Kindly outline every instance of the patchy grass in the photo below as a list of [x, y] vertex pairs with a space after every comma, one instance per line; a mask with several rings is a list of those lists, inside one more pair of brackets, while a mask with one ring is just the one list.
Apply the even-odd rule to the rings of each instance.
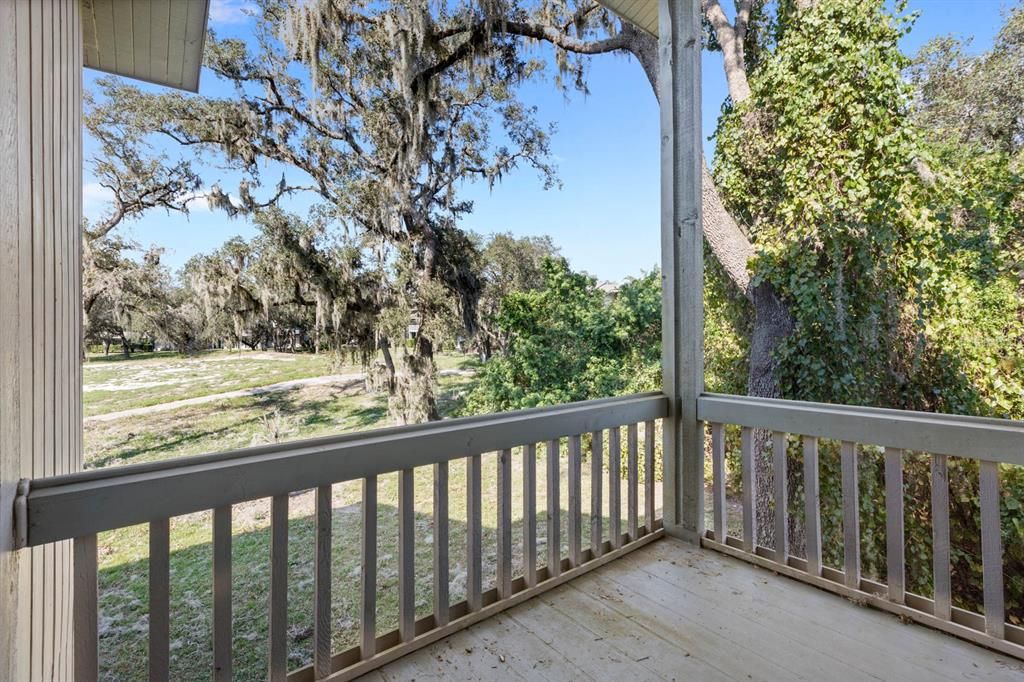
[[[385, 425], [387, 418], [387, 395], [366, 393], [361, 379], [342, 386], [309, 386], [276, 393], [229, 399], [136, 417], [85, 424], [85, 467], [93, 468], [154, 461], [175, 457], [223, 451], [271, 442], [293, 440], [367, 429]], [[445, 376], [440, 379], [439, 407], [448, 415], [458, 407], [473, 381], [471, 376]]]
[[[85, 417], [234, 390], [262, 386], [284, 381], [332, 374], [328, 357], [323, 355], [258, 352], [210, 351], [190, 356], [167, 352], [140, 354], [126, 360], [123, 356], [92, 356], [83, 364], [83, 399]], [[357, 368], [353, 365], [349, 371], [356, 372]]]
[[[137, 417], [90, 423], [85, 426], [86, 467], [103, 467], [226, 450], [278, 440], [292, 440], [383, 426], [387, 422], [386, 396], [365, 393], [361, 380], [346, 386], [307, 386], [280, 393], [225, 400]], [[100, 534], [100, 657], [103, 678], [111, 680], [146, 679], [148, 654], [148, 526], [140, 525]], [[212, 664], [212, 531], [209, 511], [171, 519], [171, 679], [208, 679]], [[236, 679], [254, 679], [266, 676], [269, 564], [269, 500], [258, 500], [233, 506], [233, 562], [234, 672]], [[333, 485], [332, 627], [334, 651], [356, 645], [359, 635], [359, 604], [361, 481]], [[314, 495], [307, 490], [289, 498], [289, 668], [298, 668], [312, 660], [313, 569], [315, 541]], [[85, 372], [87, 383], [145, 383], [168, 368], [180, 367], [179, 378], [219, 371], [218, 392], [238, 387], [226, 382], [243, 380], [246, 370], [264, 378], [284, 365], [294, 372], [317, 372], [308, 355], [292, 364], [242, 353], [241, 358], [152, 356], [120, 362], [99, 361], [100, 369]], [[397, 628], [398, 564], [397, 473], [378, 479], [378, 633]], [[430, 613], [432, 602], [432, 470], [428, 467], [416, 470], [414, 502], [416, 517], [416, 606], [419, 617]], [[466, 584], [466, 467], [461, 459], [450, 464], [450, 590], [453, 603], [464, 598]], [[484, 581], [486, 590], [495, 580], [497, 506], [496, 455], [485, 454], [483, 468]], [[177, 400], [203, 382], [173, 381], [156, 393], [156, 387], [129, 387], [121, 391], [126, 408], [150, 399]], [[514, 569], [522, 571], [522, 456], [518, 450], [513, 458]], [[474, 380], [473, 376], [442, 376], [438, 403], [444, 415], [455, 413]], [[589, 544], [590, 467], [583, 466], [583, 546]], [[567, 552], [567, 468], [562, 461], [562, 553]], [[539, 511], [547, 508], [544, 454], [537, 465]], [[441, 356], [440, 368], [472, 368], [476, 362], [466, 357]], [[546, 554], [546, 515], [538, 515], [538, 558], [543, 565]], [[609, 513], [606, 491], [603, 511], [606, 538]]]
[[[139, 353], [127, 359], [122, 355], [91, 355], [83, 365], [83, 400], [85, 417], [236, 390], [264, 386], [280, 382], [336, 374], [359, 373], [363, 370], [356, 362], [333, 367], [329, 356], [304, 353], [288, 353], [214, 350], [187, 356], [173, 352]], [[439, 369], [473, 369], [479, 365], [474, 357], [459, 354], [438, 354], [436, 361]]]

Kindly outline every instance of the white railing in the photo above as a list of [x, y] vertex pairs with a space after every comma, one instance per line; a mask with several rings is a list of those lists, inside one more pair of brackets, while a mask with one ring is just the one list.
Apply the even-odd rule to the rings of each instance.
[[[1024, 465], [1024, 422], [800, 402], [707, 394], [699, 398], [698, 417], [711, 427], [713, 524], [702, 544], [926, 624], [1017, 657], [1024, 657], [1024, 629], [1006, 622], [999, 498], [999, 464]], [[981, 546], [983, 566], [983, 613], [954, 607], [950, 579], [949, 456], [979, 460]], [[903, 451], [927, 453], [931, 456], [929, 513], [932, 521], [933, 574], [934, 595], [930, 598], [908, 592], [905, 587]], [[858, 456], [868, 456], [860, 446], [880, 447], [884, 461], [886, 559], [885, 584], [861, 576], [859, 517]], [[843, 518], [843, 570], [823, 566], [818, 438], [840, 441]], [[790, 434], [801, 437], [803, 458], [805, 557], [792, 556], [788, 542], [787, 442]], [[771, 432], [771, 453], [774, 547], [762, 547], [757, 542], [755, 431]], [[740, 444], [742, 536], [730, 536], [726, 487], [726, 425], [741, 426]]]
[[[350, 679], [586, 572], [661, 536], [661, 521], [655, 518], [655, 421], [668, 415], [668, 401], [660, 394], [644, 394], [517, 412], [431, 423], [34, 480], [22, 486], [15, 512], [21, 545], [36, 546], [72, 538], [74, 542], [75, 680], [86, 681], [99, 678], [98, 634], [97, 533], [141, 523], [149, 523], [149, 679], [168, 680], [170, 659], [170, 518], [213, 509], [213, 679], [232, 679], [232, 504], [271, 497], [268, 676], [270, 680]], [[331, 651], [332, 484], [362, 479], [361, 645], [339, 652]], [[287, 606], [289, 492], [316, 489], [314, 588], [313, 664], [288, 671]], [[399, 566], [398, 629], [380, 634], [376, 626], [377, 476], [398, 472]], [[415, 608], [413, 484], [418, 468], [433, 468], [433, 614], [416, 620]], [[453, 605], [449, 600], [448, 475], [451, 462], [463, 459], [467, 468], [467, 599]], [[498, 451], [496, 587], [485, 591], [482, 583], [481, 454]], [[511, 466], [514, 447], [523, 456], [523, 572], [513, 576]], [[537, 443], [545, 444], [548, 556], [544, 566], [537, 566]], [[591, 434], [591, 525], [586, 549], [582, 524], [582, 435]], [[568, 556], [561, 552], [560, 449], [564, 438], [568, 452]], [[626, 530], [621, 529], [621, 428], [626, 427]], [[604, 541], [604, 476], [608, 475], [609, 539]], [[638, 493], [640, 465], [644, 467], [645, 507], [641, 526]], [[641, 463], [638, 424], [643, 424], [643, 459]]]

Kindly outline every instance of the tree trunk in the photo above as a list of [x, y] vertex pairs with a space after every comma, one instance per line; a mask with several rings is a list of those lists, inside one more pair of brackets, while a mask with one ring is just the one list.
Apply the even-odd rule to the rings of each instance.
[[387, 377], [387, 388], [389, 399], [395, 395], [397, 385], [396, 376], [396, 366], [390, 348], [390, 342], [388, 338], [384, 337], [380, 340], [379, 345], [384, 361]]
[[396, 419], [403, 424], [418, 423], [440, 419], [434, 389], [437, 376], [433, 343], [425, 334], [417, 333], [411, 353], [407, 353], [404, 357], [402, 369], [398, 374], [396, 392], [392, 411]]
[[427, 308], [422, 296], [434, 282], [439, 244], [434, 228], [426, 217], [410, 210], [403, 218], [409, 232], [418, 236], [420, 251], [414, 280], [419, 284], [418, 291], [412, 294], [409, 309], [418, 313], [420, 321], [411, 352], [404, 352], [402, 363], [396, 374], [395, 391], [389, 402], [389, 410], [393, 418], [400, 424], [418, 423], [440, 419], [436, 401], [437, 370], [434, 360], [434, 343], [425, 332], [426, 322], [434, 317], [432, 311]]
[[[791, 333], [794, 325], [791, 311], [775, 294], [769, 284], [763, 283], [752, 289], [754, 319], [751, 339], [748, 381], [748, 395], [769, 398], [782, 398], [778, 362], [775, 352], [779, 344]], [[758, 428], [754, 433], [756, 473], [758, 483], [756, 501], [758, 544], [767, 547], [775, 547], [774, 518], [772, 433]], [[791, 526], [790, 538], [793, 551], [802, 546], [802, 523], [795, 528]], [[797, 482], [794, 478], [795, 468], [788, 469], [788, 489], [793, 491]]]

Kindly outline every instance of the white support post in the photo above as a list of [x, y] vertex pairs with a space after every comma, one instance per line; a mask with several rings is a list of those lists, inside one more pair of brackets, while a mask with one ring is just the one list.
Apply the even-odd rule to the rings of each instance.
[[29, 549], [22, 548], [14, 534], [16, 506], [25, 511], [22, 480], [78, 472], [82, 463], [80, 386], [81, 318], [80, 258], [81, 244], [81, 140], [82, 2], [61, 0], [0, 0], [0, 311], [0, 680], [74, 679], [73, 601], [90, 595], [74, 595], [73, 548], [69, 542]]
[[704, 527], [704, 455], [703, 428], [697, 417], [697, 401], [703, 389], [703, 250], [701, 200], [701, 17], [699, 0], [659, 0], [659, 98], [661, 114], [661, 162], [662, 308], [663, 331], [662, 342], [663, 390], [670, 399], [672, 416], [664, 422], [664, 522], [666, 533], [698, 543]]

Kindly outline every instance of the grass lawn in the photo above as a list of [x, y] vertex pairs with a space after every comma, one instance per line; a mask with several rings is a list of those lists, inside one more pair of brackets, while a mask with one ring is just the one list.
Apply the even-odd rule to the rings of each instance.
[[[362, 371], [358, 364], [352, 363], [340, 367], [332, 366], [330, 357], [325, 354], [259, 352], [214, 350], [187, 356], [173, 352], [138, 353], [129, 358], [119, 355], [90, 355], [83, 365], [83, 391], [84, 417], [241, 389], [263, 386], [285, 381], [343, 373], [357, 373]], [[439, 354], [436, 361], [439, 369], [468, 369], [477, 366], [474, 358], [459, 354]]]
[[[284, 392], [226, 400], [104, 422], [91, 422], [85, 425], [86, 465], [89, 469], [225, 450], [278, 440], [290, 440], [371, 428], [387, 424], [386, 395], [365, 393], [361, 380], [342, 386], [306, 386]], [[93, 410], [116, 410], [326, 373], [326, 360], [315, 356], [218, 352], [187, 358], [171, 354], [144, 354], [128, 360], [101, 359], [88, 363], [85, 378], [87, 397], [109, 395], [92, 403]], [[143, 525], [100, 534], [100, 649], [102, 674], [106, 680], [144, 679], [147, 675], [148, 617], [148, 527]], [[173, 519], [171, 541], [172, 679], [206, 679], [212, 666], [212, 581], [211, 514], [204, 512]], [[233, 574], [235, 673], [237, 679], [264, 678], [267, 647], [267, 587], [269, 583], [269, 499], [234, 505]], [[354, 645], [358, 638], [358, 595], [361, 481], [334, 485], [333, 597], [332, 618], [335, 651]], [[292, 669], [311, 661], [314, 536], [312, 492], [303, 492], [290, 498], [289, 648]], [[397, 474], [380, 477], [378, 484], [378, 632], [397, 627]], [[415, 471], [417, 614], [426, 615], [431, 609], [432, 471], [429, 467]], [[466, 506], [464, 460], [451, 463], [450, 540], [452, 602], [464, 599]], [[483, 467], [484, 569], [485, 589], [494, 582], [496, 548], [496, 455], [486, 454]], [[439, 401], [443, 415], [455, 411], [475, 379], [471, 374], [441, 377]], [[513, 484], [516, 568], [521, 571], [522, 541], [522, 455], [515, 451]], [[469, 368], [476, 363], [465, 356], [441, 356], [440, 368]], [[538, 465], [538, 510], [546, 507], [544, 455]], [[541, 564], [546, 551], [545, 516], [540, 514], [537, 532]], [[583, 509], [589, 511], [589, 469], [584, 465]], [[567, 500], [566, 465], [562, 463], [563, 511]], [[589, 516], [584, 514], [584, 545], [589, 541]], [[562, 514], [563, 551], [567, 537], [566, 512]]]

